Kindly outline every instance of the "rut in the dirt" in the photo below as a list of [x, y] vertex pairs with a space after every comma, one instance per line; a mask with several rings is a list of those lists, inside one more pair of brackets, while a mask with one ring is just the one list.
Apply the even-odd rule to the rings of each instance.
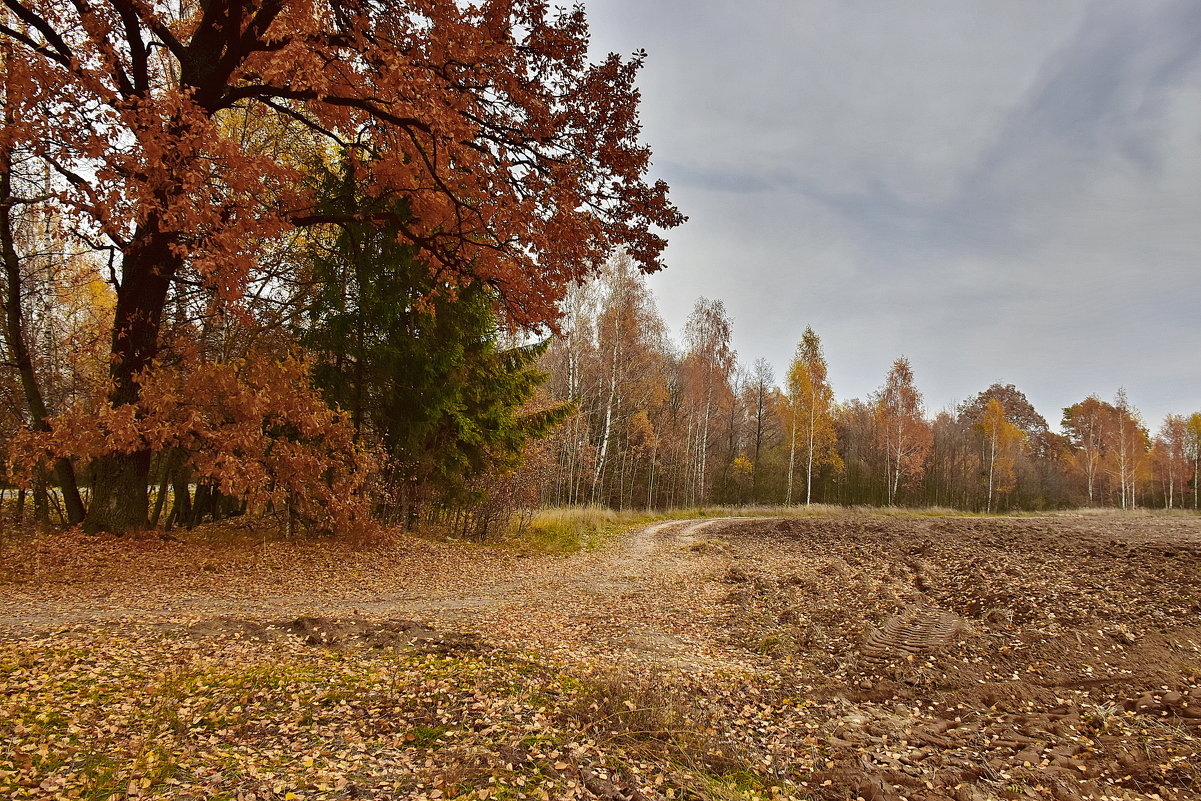
[[964, 627], [964, 621], [956, 615], [942, 610], [911, 609], [887, 619], [883, 625], [870, 631], [864, 641], [863, 652], [866, 659], [881, 662], [896, 656], [919, 656], [931, 653], [953, 642]]

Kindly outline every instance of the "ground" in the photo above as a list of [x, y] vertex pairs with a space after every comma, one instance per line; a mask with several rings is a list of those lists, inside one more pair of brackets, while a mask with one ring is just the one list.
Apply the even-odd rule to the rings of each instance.
[[361, 798], [671, 798], [956, 799], [1201, 799], [1201, 518], [1194, 515], [1098, 514], [1010, 518], [833, 512], [796, 518], [670, 521], [620, 532], [597, 549], [564, 556], [410, 538], [382, 542], [113, 539], [74, 534], [12, 539], [0, 545], [0, 735], [0, 795], [20, 798], [141, 796], [244, 799]]

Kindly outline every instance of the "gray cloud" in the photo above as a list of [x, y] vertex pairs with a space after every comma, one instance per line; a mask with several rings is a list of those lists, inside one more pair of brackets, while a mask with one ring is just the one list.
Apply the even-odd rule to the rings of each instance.
[[998, 379], [1017, 384], [1050, 420], [1060, 408], [1094, 391], [1108, 396], [1123, 384], [1154, 424], [1165, 412], [1201, 410], [1201, 280], [1201, 7], [1188, 0], [1041, 2], [923, 2], [903, 5], [833, 0], [758, 3], [607, 0], [589, 5], [597, 50], [650, 51], [643, 79], [645, 136], [655, 150], [655, 164], [691, 221], [670, 236], [669, 270], [652, 280], [668, 323], [678, 330], [696, 296], [722, 297], [735, 317], [736, 345], [746, 363], [766, 355], [781, 372], [807, 323], [823, 337], [839, 397], [863, 396], [879, 384], [895, 356], [908, 354], [932, 409], [971, 395]]

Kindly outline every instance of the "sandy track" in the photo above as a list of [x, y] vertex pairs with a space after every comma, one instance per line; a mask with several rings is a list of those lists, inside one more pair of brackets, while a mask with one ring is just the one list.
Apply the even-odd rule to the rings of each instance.
[[[712, 559], [690, 549], [701, 535], [730, 524], [735, 518], [665, 521], [628, 532], [600, 550], [563, 557], [522, 558], [473, 549], [411, 544], [398, 550], [371, 552], [341, 566], [327, 561], [341, 556], [318, 550], [275, 561], [252, 555], [192, 548], [173, 555], [183, 545], [141, 542], [150, 553], [86, 555], [96, 541], [82, 540], [68, 565], [56, 565], [73, 543], [55, 542], [36, 553], [9, 553], [10, 564], [24, 562], [27, 570], [14, 569], [16, 581], [0, 582], [0, 635], [19, 636], [81, 626], [159, 626], [220, 619], [261, 621], [295, 617], [414, 619], [441, 627], [479, 631], [501, 637], [510, 630], [540, 646], [544, 638], [566, 638], [586, 646], [591, 623], [606, 635], [597, 647], [620, 647], [622, 615], [627, 616], [635, 645], [653, 643], [652, 654], [675, 642], [671, 614], [688, 600], [680, 588], [697, 589], [718, 569]], [[666, 630], [658, 630], [646, 617], [664, 619]], [[273, 556], [290, 544], [274, 544]], [[121, 543], [136, 552], [140, 545]]]

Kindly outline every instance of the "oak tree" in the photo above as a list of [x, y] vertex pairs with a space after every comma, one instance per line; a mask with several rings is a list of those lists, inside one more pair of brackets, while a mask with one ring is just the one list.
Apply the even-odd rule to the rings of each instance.
[[[658, 269], [664, 242], [652, 227], [670, 228], [683, 220], [660, 183], [646, 182], [650, 151], [640, 142], [635, 78], [644, 54], [587, 62], [587, 23], [582, 8], [554, 11], [538, 0], [489, 0], [469, 6], [449, 0], [414, 3], [407, 0], [284, 0], [187, 2], [171, 7], [128, 0], [72, 3], [61, 0], [5, 0], [0, 37], [28, 67], [11, 134], [57, 174], [56, 195], [97, 248], [111, 254], [116, 295], [108, 401], [114, 409], [138, 404], [142, 378], [157, 361], [167, 293], [187, 267], [225, 303], [237, 303], [256, 264], [260, 245], [296, 227], [333, 221], [318, 210], [293, 157], [224, 134], [223, 117], [234, 114], [275, 121], [282, 130], [304, 131], [329, 148], [359, 147], [362, 181], [378, 196], [407, 198], [411, 220], [392, 220], [438, 279], [455, 285], [478, 282], [494, 289], [508, 318], [520, 326], [546, 322], [569, 281], [590, 272], [618, 244], [646, 271]], [[95, 483], [89, 524], [118, 530], [145, 525], [151, 449], [143, 441], [99, 455], [92, 465]]]

